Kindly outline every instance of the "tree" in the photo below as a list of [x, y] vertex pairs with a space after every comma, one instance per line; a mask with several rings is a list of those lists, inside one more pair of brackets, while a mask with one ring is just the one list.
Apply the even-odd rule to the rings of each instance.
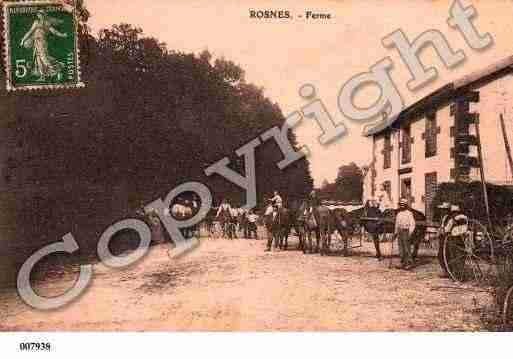
[[[97, 39], [89, 35], [85, 21], [90, 14], [84, 12], [83, 31], [80, 36], [82, 70], [86, 88], [72, 91], [46, 91], [15, 93], [0, 92], [0, 104], [3, 117], [0, 125], [4, 138], [5, 165], [1, 177], [4, 184], [3, 212], [8, 215], [9, 241], [17, 246], [25, 244], [30, 251], [57, 240], [65, 233], [72, 232], [84, 251], [93, 252], [99, 236], [108, 225], [133, 213], [137, 206], [163, 196], [173, 188], [186, 181], [199, 181], [209, 185], [217, 202], [222, 197], [229, 197], [236, 205], [241, 203], [246, 192], [219, 176], [207, 177], [202, 170], [226, 156], [231, 158], [233, 170], [244, 173], [244, 162], [233, 154], [235, 150], [274, 126], [282, 126], [285, 119], [278, 105], [266, 98], [262, 89], [245, 82], [243, 68], [225, 58], [212, 61], [212, 55], [205, 51], [198, 56], [167, 49], [166, 45], [154, 38], [144, 36], [142, 29], [124, 23], [101, 31]], [[311, 189], [313, 184], [307, 159], [298, 161], [282, 171], [275, 165], [284, 157], [274, 141], [267, 141], [256, 149], [256, 163], [259, 201], [277, 188], [286, 199], [303, 198]], [[289, 138], [293, 145], [298, 146], [294, 134], [290, 131]]]
[[338, 198], [343, 201], [352, 201], [359, 202], [362, 200], [363, 190], [363, 173], [361, 169], [353, 162], [348, 165], [341, 166], [338, 171], [337, 177], [335, 181], [337, 188]]
[[340, 200], [337, 187], [335, 183], [330, 183], [329, 181], [325, 180], [324, 180], [318, 192], [318, 197], [322, 200], [326, 200], [331, 201], [336, 200]]
[[[439, 220], [439, 215], [438, 206], [444, 202], [448, 202], [460, 206], [461, 210], [470, 217], [486, 223], [487, 218], [482, 185], [478, 180], [473, 182], [452, 182], [440, 183], [437, 187], [437, 191], [431, 205], [435, 215], [434, 218]], [[487, 191], [490, 207], [490, 214], [491, 220], [494, 225], [504, 226], [507, 221], [511, 220], [513, 209], [513, 189], [509, 186], [503, 186], [487, 183]]]

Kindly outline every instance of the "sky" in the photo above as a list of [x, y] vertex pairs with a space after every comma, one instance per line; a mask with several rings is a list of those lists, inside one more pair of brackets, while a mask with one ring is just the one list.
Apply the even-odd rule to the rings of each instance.
[[[352, 162], [362, 165], [368, 164], [372, 157], [371, 141], [360, 134], [362, 124], [345, 118], [337, 107], [338, 95], [345, 82], [357, 74], [368, 71], [371, 66], [388, 56], [393, 62], [392, 78], [406, 105], [410, 104], [451, 81], [513, 54], [512, 28], [513, 0], [461, 0], [462, 6], [474, 5], [479, 16], [472, 20], [480, 33], [490, 33], [495, 43], [484, 51], [479, 52], [469, 48], [460, 32], [449, 27], [446, 23], [452, 1], [438, 0], [283, 0], [279, 1], [211, 0], [86, 0], [86, 5], [92, 15], [89, 24], [94, 33], [113, 24], [128, 23], [141, 27], [146, 35], [153, 36], [166, 43], [169, 49], [197, 53], [207, 49], [216, 57], [224, 57], [238, 63], [246, 72], [246, 80], [264, 88], [266, 96], [279, 104], [285, 116], [308, 104], [297, 93], [303, 84], [313, 84], [335, 122], [344, 122], [349, 132], [328, 146], [319, 144], [320, 129], [314, 120], [304, 119], [295, 130], [299, 143], [309, 148], [312, 175], [318, 187], [324, 180], [333, 181], [340, 166]], [[421, 51], [420, 57], [425, 64], [436, 66], [439, 75], [436, 80], [415, 92], [411, 92], [406, 85], [411, 75], [395, 49], [386, 49], [380, 39], [400, 28], [411, 41], [427, 30], [435, 29], [444, 34], [453, 50], [463, 50], [467, 61], [452, 69], [447, 69], [431, 47]], [[289, 10], [295, 18], [291, 20], [264, 20], [250, 19], [249, 11], [266, 9]], [[379, 91], [371, 86], [362, 90], [354, 99], [359, 106], [370, 106], [377, 98]], [[331, 13], [332, 20], [307, 20], [298, 16], [308, 11]]]

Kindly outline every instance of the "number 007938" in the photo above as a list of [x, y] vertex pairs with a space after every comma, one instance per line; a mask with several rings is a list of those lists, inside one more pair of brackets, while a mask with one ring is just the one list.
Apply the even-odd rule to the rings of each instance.
[[23, 351], [50, 351], [51, 349], [51, 344], [49, 343], [39, 343], [33, 342], [29, 343], [27, 342], [25, 343], [20, 343], [20, 350]]

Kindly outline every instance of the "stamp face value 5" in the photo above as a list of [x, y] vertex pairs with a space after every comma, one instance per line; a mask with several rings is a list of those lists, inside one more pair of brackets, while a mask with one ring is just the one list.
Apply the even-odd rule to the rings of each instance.
[[73, 8], [60, 1], [38, 1], [4, 2], [4, 35], [6, 52], [5, 57], [7, 73], [7, 90], [68, 88], [84, 86], [80, 80], [80, 74], [75, 13]]

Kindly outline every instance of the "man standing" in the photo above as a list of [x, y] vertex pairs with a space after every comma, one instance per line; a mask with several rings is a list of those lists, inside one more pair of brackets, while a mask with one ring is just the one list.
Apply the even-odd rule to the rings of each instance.
[[398, 212], [396, 216], [395, 229], [394, 233], [398, 239], [400, 256], [401, 258], [401, 269], [410, 269], [413, 264], [410, 239], [414, 231], [416, 226], [415, 221], [413, 214], [409, 208], [406, 199], [402, 198], [399, 203], [399, 207]]
[[445, 231], [452, 237], [460, 237], [467, 233], [468, 229], [468, 217], [462, 213], [461, 208], [457, 205], [451, 205], [451, 212], [450, 216], [447, 221], [445, 227]]
[[283, 202], [282, 198], [279, 194], [275, 189], [273, 197], [270, 200], [275, 208], [275, 209], [279, 210], [283, 206]]
[[[468, 217], [463, 213], [458, 205], [451, 205], [451, 213], [446, 223], [445, 227], [447, 250], [445, 254], [447, 261], [451, 262], [451, 267], [455, 270], [463, 270], [465, 263], [465, 256], [460, 256], [461, 248], [465, 248], [464, 236], [468, 231]], [[453, 254], [456, 254], [456, 257], [452, 257]], [[451, 248], [457, 248], [456, 251]]]
[[[313, 222], [315, 222], [315, 226], [317, 226], [319, 222], [318, 208], [321, 206], [321, 202], [319, 198], [317, 197], [316, 192], [315, 190], [312, 190], [307, 201], [307, 207], [304, 214], [307, 221], [311, 221], [313, 218]], [[310, 216], [313, 215], [313, 217]]]

